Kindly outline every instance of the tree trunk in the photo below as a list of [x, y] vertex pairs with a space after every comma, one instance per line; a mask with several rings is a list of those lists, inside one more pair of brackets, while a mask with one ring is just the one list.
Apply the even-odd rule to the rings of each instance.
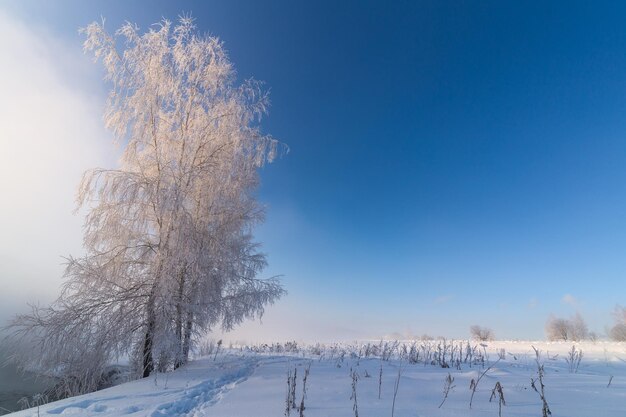
[[187, 269], [183, 267], [180, 272], [180, 277], [178, 283], [178, 295], [176, 299], [176, 320], [175, 324], [176, 328], [176, 357], [174, 360], [174, 369], [179, 368], [187, 362], [187, 359], [183, 353], [183, 348], [184, 344], [183, 337], [183, 304], [185, 293], [185, 281]]
[[156, 286], [154, 286], [148, 299], [147, 308], [147, 326], [144, 338], [143, 351], [142, 359], [143, 359], [142, 367], [143, 371], [142, 377], [149, 377], [154, 368], [154, 362], [152, 352], [154, 333], [156, 324], [155, 307], [155, 296]]
[[182, 357], [183, 363], [187, 363], [191, 344], [191, 339], [193, 323], [193, 316], [190, 312], [186, 322], [186, 323], [182, 348]]
[[152, 353], [152, 349], [154, 328], [154, 321], [149, 319], [147, 328], [144, 339], [143, 354], [143, 367], [142, 365], [143, 373], [142, 375], [144, 378], [149, 377], [154, 368]]
[[183, 317], [182, 319], [183, 311], [183, 300], [184, 292], [185, 274], [185, 270], [183, 269], [180, 275], [179, 285], [176, 303], [176, 311], [175, 326], [177, 347], [175, 355], [174, 369], [176, 369], [183, 365], [187, 361], [184, 357], [182, 352], [184, 343], [183, 340]]

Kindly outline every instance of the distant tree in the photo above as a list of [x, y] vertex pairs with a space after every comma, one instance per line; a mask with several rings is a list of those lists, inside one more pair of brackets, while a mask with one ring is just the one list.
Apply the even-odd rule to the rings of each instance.
[[612, 340], [617, 341], [626, 341], [626, 308], [619, 305], [615, 307], [613, 314], [615, 322], [614, 326], [609, 330], [609, 336]]
[[569, 319], [569, 339], [575, 341], [579, 341], [584, 340], [589, 338], [589, 332], [588, 327], [581, 315], [577, 312], [574, 316]]
[[569, 319], [558, 318], [553, 316], [550, 316], [547, 321], [545, 327], [546, 336], [548, 340], [552, 341], [565, 340], [580, 341], [589, 337], [589, 331], [585, 321], [579, 313], [577, 313]]
[[546, 336], [549, 341], [565, 340], [569, 340], [570, 336], [568, 320], [551, 316], [547, 321], [545, 328]]
[[[109, 360], [122, 353], [135, 357], [140, 374], [147, 377], [156, 366], [163, 370], [186, 363], [193, 336], [219, 326], [228, 331], [246, 318], [258, 316], [284, 292], [276, 278], [262, 280], [257, 277], [266, 265], [266, 258], [252, 238], [252, 230], [263, 218], [263, 211], [255, 197], [259, 167], [275, 158], [278, 142], [260, 132], [257, 126], [268, 105], [268, 96], [253, 79], [236, 86], [234, 69], [219, 39], [197, 35], [191, 18], [181, 18], [177, 26], [166, 21], [142, 34], [133, 24], [127, 24], [111, 36], [99, 22], [85, 27], [85, 49], [103, 62], [111, 88], [104, 120], [124, 148], [119, 169], [95, 169], [86, 173], [79, 189], [78, 205], [88, 208], [84, 239], [86, 256], [68, 259], [63, 294], [50, 308], [34, 308], [31, 314], [17, 317], [12, 326], [17, 334], [31, 338], [38, 349], [39, 366], [71, 373], [80, 382], [72, 386], [75, 393], [96, 389], [98, 374]], [[123, 49], [118, 48], [117, 37], [123, 38]]]
[[470, 335], [473, 340], [484, 341], [491, 341], [495, 339], [494, 333], [493, 333], [492, 329], [486, 327], [482, 327], [478, 325], [471, 325], [470, 328]]
[[610, 329], [609, 334], [609, 336], [611, 340], [616, 341], [626, 341], [626, 324], [622, 323], [617, 323]]

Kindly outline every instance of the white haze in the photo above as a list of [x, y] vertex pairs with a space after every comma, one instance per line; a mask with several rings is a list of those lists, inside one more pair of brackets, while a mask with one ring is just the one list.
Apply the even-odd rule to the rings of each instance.
[[112, 166], [115, 162], [114, 150], [109, 134], [104, 130], [101, 118], [104, 92], [94, 89], [102, 85], [98, 67], [82, 54], [78, 32], [72, 45], [55, 38], [41, 28], [33, 28], [0, 10], [0, 50], [3, 54], [0, 69], [0, 191], [0, 324], [15, 313], [25, 309], [27, 302], [46, 303], [57, 297], [63, 271], [63, 256], [81, 254], [83, 216], [73, 214], [76, 188], [84, 170], [96, 166]]

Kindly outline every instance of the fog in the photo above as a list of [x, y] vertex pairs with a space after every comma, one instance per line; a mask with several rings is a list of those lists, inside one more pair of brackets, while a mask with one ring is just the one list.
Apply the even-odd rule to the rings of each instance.
[[3, 52], [3, 63], [0, 68], [0, 163], [0, 322], [4, 323], [14, 314], [27, 308], [27, 302], [44, 304], [54, 299], [58, 293], [63, 271], [63, 256], [81, 254], [82, 214], [73, 214], [75, 207], [75, 192], [83, 171], [89, 167], [114, 165], [115, 153], [110, 136], [103, 128], [101, 117], [104, 98], [99, 68], [82, 54], [78, 32], [74, 45], [54, 38], [42, 28], [28, 26], [0, 10], [0, 48]]

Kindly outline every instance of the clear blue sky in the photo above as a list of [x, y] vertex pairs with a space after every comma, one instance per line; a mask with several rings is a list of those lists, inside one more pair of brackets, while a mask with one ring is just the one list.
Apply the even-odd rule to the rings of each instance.
[[284, 338], [312, 336], [333, 338], [376, 337], [396, 331], [462, 337], [471, 323], [491, 326], [501, 338], [540, 338], [547, 315], [568, 316], [580, 310], [592, 329], [602, 334], [615, 304], [626, 302], [626, 4], [593, 2], [417, 2], [258, 1], [188, 2], [76, 2], [8, 2], [3, 6], [26, 23], [42, 26], [77, 49], [82, 41], [76, 29], [104, 15], [111, 31], [128, 19], [144, 28], [164, 17], [174, 19], [182, 12], [192, 12], [200, 30], [221, 37], [241, 77], [255, 76], [271, 88], [272, 109], [262, 128], [290, 146], [290, 153], [263, 170], [260, 197], [268, 206], [267, 223], [257, 231], [271, 262], [268, 274], [283, 274], [289, 296], [266, 315], [264, 328], [246, 327], [248, 333]]

